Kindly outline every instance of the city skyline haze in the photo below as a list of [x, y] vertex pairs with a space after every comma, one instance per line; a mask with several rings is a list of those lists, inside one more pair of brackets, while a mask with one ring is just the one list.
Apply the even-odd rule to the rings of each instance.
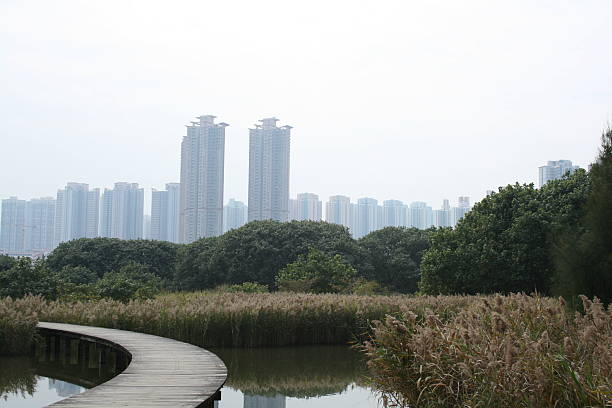
[[[277, 1], [218, 3], [183, 1], [170, 5], [142, 1], [101, 3], [59, 0], [55, 2], [6, 0], [0, 4], [0, 69], [4, 87], [0, 99], [1, 160], [0, 199], [52, 197], [69, 182], [86, 183], [102, 191], [120, 181], [138, 182], [149, 198], [152, 190], [180, 180], [181, 141], [191, 120], [200, 115], [215, 115], [232, 125], [226, 129], [224, 198], [248, 202], [249, 130], [260, 118], [275, 117], [294, 127], [291, 132], [290, 198], [302, 192], [315, 192], [323, 202], [335, 195], [383, 200], [422, 201], [436, 209], [446, 200], [468, 195], [475, 204], [489, 191], [514, 182], [538, 184], [538, 168], [550, 160], [567, 159], [584, 168], [595, 159], [602, 130], [612, 118], [612, 56], [607, 51], [612, 33], [612, 3], [606, 1], [468, 2], [441, 1], [422, 3], [391, 1], [363, 4], [346, 1], [295, 3]], [[149, 201], [144, 212], [150, 214]]]

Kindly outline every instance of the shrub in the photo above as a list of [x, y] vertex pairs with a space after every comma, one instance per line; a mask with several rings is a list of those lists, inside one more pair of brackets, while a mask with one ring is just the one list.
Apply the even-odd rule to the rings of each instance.
[[125, 302], [132, 299], [147, 299], [153, 297], [160, 292], [161, 284], [161, 280], [153, 274], [148, 272], [148, 269], [144, 266], [134, 262], [130, 262], [118, 271], [105, 274], [103, 278], [96, 283], [95, 288], [98, 295], [103, 298], [108, 298]]
[[351, 266], [345, 263], [340, 255], [331, 256], [312, 248], [307, 255], [300, 255], [297, 261], [289, 264], [279, 272], [276, 278], [276, 283], [280, 290], [290, 290], [294, 291], [298, 288], [305, 292], [320, 293], [335, 293], [347, 291], [356, 276], [356, 270]]
[[24, 257], [18, 259], [11, 268], [5, 270], [0, 272], [0, 297], [10, 296], [14, 298], [19, 298], [28, 294], [39, 295], [49, 299], [54, 299], [57, 295], [57, 289], [58, 281], [56, 277], [47, 267], [43, 260], [34, 260]]

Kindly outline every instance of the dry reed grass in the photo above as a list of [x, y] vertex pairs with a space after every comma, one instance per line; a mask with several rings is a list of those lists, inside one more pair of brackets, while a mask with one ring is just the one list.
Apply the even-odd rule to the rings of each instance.
[[369, 296], [326, 294], [304, 294], [282, 293], [265, 294], [198, 292], [168, 294], [153, 299], [127, 302], [105, 300], [67, 303], [59, 301], [45, 302], [35, 297], [25, 297], [22, 302], [30, 302], [39, 312], [41, 320], [114, 328], [148, 333], [179, 340], [206, 347], [245, 347], [278, 346], [306, 344], [346, 344], [368, 334], [372, 320], [381, 319], [388, 314], [399, 314], [408, 309], [423, 313], [430, 308], [444, 318], [449, 318], [477, 298], [456, 296], [437, 297]]
[[41, 310], [44, 301], [38, 297], [30, 297], [19, 299], [8, 298], [0, 298], [0, 355], [17, 355], [30, 353], [36, 336], [36, 326], [38, 322], [37, 315], [37, 311]]
[[371, 339], [362, 346], [368, 357], [372, 384], [387, 399], [402, 407], [597, 407], [612, 406], [612, 308], [605, 309], [599, 301], [583, 298], [584, 313], [571, 313], [561, 300], [536, 296], [511, 295], [506, 297], [483, 298], [449, 320], [442, 319], [432, 309], [422, 318], [408, 311], [400, 318], [389, 316], [383, 321], [375, 323]]

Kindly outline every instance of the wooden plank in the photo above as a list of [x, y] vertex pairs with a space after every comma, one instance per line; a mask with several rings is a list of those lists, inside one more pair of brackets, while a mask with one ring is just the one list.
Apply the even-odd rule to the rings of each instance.
[[81, 338], [85, 340], [99, 342], [116, 347], [130, 355], [132, 361], [125, 370], [114, 378], [83, 393], [73, 396], [50, 405], [54, 407], [85, 408], [112, 407], [152, 408], [171, 407], [198, 407], [210, 404], [211, 400], [223, 385], [227, 377], [227, 370], [223, 362], [213, 353], [196, 346], [174, 340], [146, 334], [105, 328], [56, 323], [40, 322], [38, 326], [42, 330], [55, 332], [55, 334]]

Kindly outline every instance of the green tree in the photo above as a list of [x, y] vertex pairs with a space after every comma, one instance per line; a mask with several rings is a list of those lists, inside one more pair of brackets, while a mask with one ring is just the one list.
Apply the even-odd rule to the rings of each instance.
[[276, 283], [280, 290], [296, 290], [317, 293], [333, 293], [342, 292], [348, 290], [355, 279], [357, 274], [356, 270], [345, 262], [341, 256], [337, 254], [332, 256], [316, 249], [311, 249], [307, 255], [300, 255], [297, 261], [289, 264], [280, 270], [276, 278]]
[[7, 255], [0, 255], [0, 271], [4, 271], [9, 269], [13, 267], [16, 263], [16, 259]]
[[20, 298], [28, 294], [36, 295], [40, 295], [48, 299], [54, 299], [57, 294], [57, 288], [58, 282], [55, 276], [47, 267], [43, 260], [33, 260], [29, 258], [23, 257], [16, 260], [15, 264], [9, 269], [0, 271], [0, 297], [10, 296], [14, 298]]
[[174, 286], [181, 290], [192, 290], [208, 288], [212, 288], [229, 281], [226, 271], [220, 268], [211, 268], [211, 260], [219, 256], [219, 237], [203, 238], [190, 244], [182, 246], [179, 251], [178, 259], [175, 273]]
[[552, 241], [560, 229], [574, 227], [580, 218], [589, 189], [589, 178], [583, 170], [570, 176], [550, 182], [539, 191], [531, 185], [509, 185], [479, 202], [458, 224], [455, 229], [439, 229], [431, 234], [431, 248], [422, 256], [420, 289], [425, 293], [432, 294], [464, 293], [525, 292], [537, 291], [547, 294], [550, 290], [554, 268], [552, 250]]
[[64, 266], [60, 272], [56, 274], [59, 281], [72, 283], [75, 284], [88, 284], [95, 283], [99, 279], [96, 273], [82, 266]]
[[117, 271], [113, 271], [105, 274], [95, 285], [97, 293], [100, 297], [124, 301], [135, 299], [145, 299], [153, 297], [160, 292], [161, 285], [161, 281], [159, 277], [149, 272], [146, 266], [145, 266], [132, 261]]
[[583, 294], [590, 297], [597, 296], [605, 303], [612, 303], [612, 129], [608, 128], [602, 135], [602, 145], [597, 159], [590, 169], [591, 186], [584, 212], [577, 227], [572, 229], [565, 229], [561, 237], [557, 240], [554, 253], [557, 270], [554, 287], [555, 293], [570, 298]]
[[212, 288], [222, 284], [240, 284], [244, 282], [255, 282], [273, 288], [277, 272], [289, 263], [296, 261], [299, 255], [306, 254], [311, 247], [329, 254], [339, 254], [347, 264], [358, 265], [362, 258], [361, 250], [344, 226], [322, 222], [296, 221], [282, 223], [277, 221], [268, 220], [251, 222], [240, 228], [234, 229], [215, 239], [206, 238], [188, 245], [181, 253], [181, 259], [177, 267], [177, 280], [180, 287], [186, 289], [195, 289]]
[[149, 272], [161, 278], [166, 284], [173, 280], [180, 245], [164, 241], [142, 240], [122, 240], [114, 238], [83, 238], [62, 243], [48, 256], [47, 261], [50, 268], [55, 271], [61, 271], [65, 266], [76, 267], [84, 267], [94, 272], [100, 277], [111, 271], [116, 271], [131, 262], [135, 262], [146, 266]]
[[357, 242], [365, 250], [367, 266], [360, 271], [360, 275], [369, 280], [375, 281], [392, 290], [405, 293], [417, 292], [420, 279], [420, 265], [423, 254], [429, 247], [428, 236], [431, 230], [419, 230], [415, 228], [387, 227], [370, 233]]

